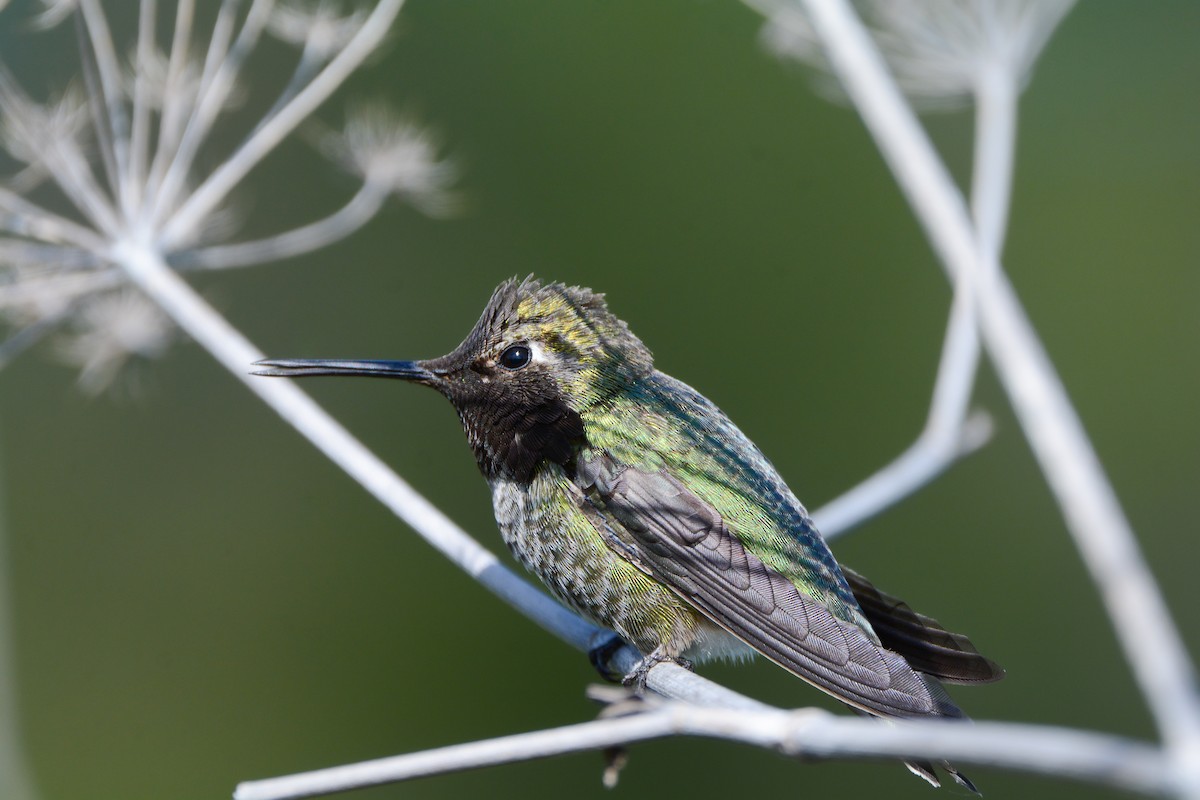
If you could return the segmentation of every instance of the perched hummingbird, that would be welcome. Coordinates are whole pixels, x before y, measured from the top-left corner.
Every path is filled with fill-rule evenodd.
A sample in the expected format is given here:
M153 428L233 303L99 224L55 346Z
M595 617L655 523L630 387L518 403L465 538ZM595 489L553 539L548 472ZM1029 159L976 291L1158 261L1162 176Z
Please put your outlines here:
M713 403L687 385L655 369L649 349L607 307L603 296L587 289L529 279L501 283L469 336L451 354L424 361L266 360L257 374L287 377L345 375L397 378L434 387L453 403L492 495L496 519L507 546L560 600L590 620L613 631L645 655L640 674L658 660L695 660L759 653L862 713L885 718L965 718L939 684L998 681L1004 671L976 651L969 641L880 591L858 574L838 565L804 508L765 456ZM909 768L938 786L932 763L914 761ZM943 765L961 784L975 788L950 765Z

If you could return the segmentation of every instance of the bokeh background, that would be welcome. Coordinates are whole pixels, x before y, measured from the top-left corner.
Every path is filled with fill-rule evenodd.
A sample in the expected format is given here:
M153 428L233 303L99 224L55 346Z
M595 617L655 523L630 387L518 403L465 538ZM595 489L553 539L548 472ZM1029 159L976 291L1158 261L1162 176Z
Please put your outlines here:
M333 126L356 99L383 99L433 125L461 169L462 214L435 221L396 203L359 235L319 253L265 268L201 277L196 285L272 356L424 357L449 351L467 331L497 281L529 272L606 291L613 307L654 350L659 366L711 396L763 447L802 499L815 508L865 477L909 444L923 423L950 296L942 273L855 113L816 96L808 73L767 56L756 42L761 18L730 0L410 1L392 42L320 115ZM3 501L21 728L43 799L221 798L239 781L578 721L596 713L582 692L596 677L587 662L466 579L296 435L193 344L180 344L163 361L139 366L111 395L89 399L44 348L0 375ZM1200 4L1088 1L1073 10L1048 48L1024 97L1007 267L1089 430L1188 641L1200 641L1195 504L1200 473L1200 102ZM929 487L835 544L836 555L918 608L967 633L1010 671L1002 684L954 692L976 718L1055 723L1151 738L1153 727L1092 588L1004 397L985 366L976 400L998 420L995 441ZM600 788L601 757L587 754L370 790L360 798L730 796L766 795L928 797L930 790L894 763L803 764L730 743L680 740L638 745L614 795ZM431 391L385 382L329 381L304 386L427 496L499 553L488 495L449 406ZM258 170L238 205L247 237L313 218L353 191L353 184L298 137ZM0 53L33 87L59 85L77 69L71 28L34 35L16 4L0 17ZM829 704L815 691L767 663L704 666L703 674L777 705ZM977 768L969 771L990 797L1098 797L1099 790ZM970 113L925 117L957 175L970 166ZM270 43L256 62L241 119L285 79L293 52ZM130 33L135 4L112 4L117 32Z

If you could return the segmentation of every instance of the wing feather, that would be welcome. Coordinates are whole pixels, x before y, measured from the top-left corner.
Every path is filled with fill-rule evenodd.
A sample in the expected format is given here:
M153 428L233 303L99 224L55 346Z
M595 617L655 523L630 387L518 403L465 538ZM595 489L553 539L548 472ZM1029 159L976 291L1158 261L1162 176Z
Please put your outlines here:
M861 608L884 646L903 655L914 669L949 683L985 683L1000 680L1005 674L1004 670L992 660L982 656L966 636L948 631L938 621L914 611L904 602L879 590L861 575L843 566L842 571Z
M962 716L948 698L936 695L900 655L881 646L863 628L840 619L744 547L728 529L719 513L663 469L652 472L617 464L607 455L596 453L577 464L577 479L586 496L619 523L612 532L643 568L670 587L710 619L791 672L852 706L884 716Z

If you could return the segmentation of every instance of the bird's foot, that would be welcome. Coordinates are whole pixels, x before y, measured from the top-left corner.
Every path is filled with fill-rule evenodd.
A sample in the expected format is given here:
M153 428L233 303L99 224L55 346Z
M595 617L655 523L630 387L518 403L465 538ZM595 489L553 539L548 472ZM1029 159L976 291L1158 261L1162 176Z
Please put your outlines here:
M590 662L597 671L604 679L615 683L622 681L624 675L613 670L610 663L614 656L626 644L620 636L610 632L590 648L587 654Z
M648 675L651 669L660 663L667 662L673 663L692 672L693 668L692 663L685 659L668 655L664 646L661 645L642 659L622 680L623 685L632 689L639 696L645 694Z

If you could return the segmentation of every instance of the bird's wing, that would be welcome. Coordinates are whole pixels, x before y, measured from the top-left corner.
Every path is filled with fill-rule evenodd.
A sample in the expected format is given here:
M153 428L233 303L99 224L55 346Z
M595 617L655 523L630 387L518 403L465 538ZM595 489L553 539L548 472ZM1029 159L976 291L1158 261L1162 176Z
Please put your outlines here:
M901 656L878 645L857 625L838 619L822 605L746 549L727 528L720 514L665 470L647 471L623 465L595 451L579 460L575 475L587 498L617 523L613 532L625 547L621 554L664 583L716 623L779 665L848 704L884 716L961 716L961 712L942 694L935 693Z
M901 654L915 670L951 683L987 683L999 680L1006 674L999 665L980 654L967 637L947 630L938 621L915 612L904 602L879 590L864 577L842 565L842 572L867 619L885 647Z

